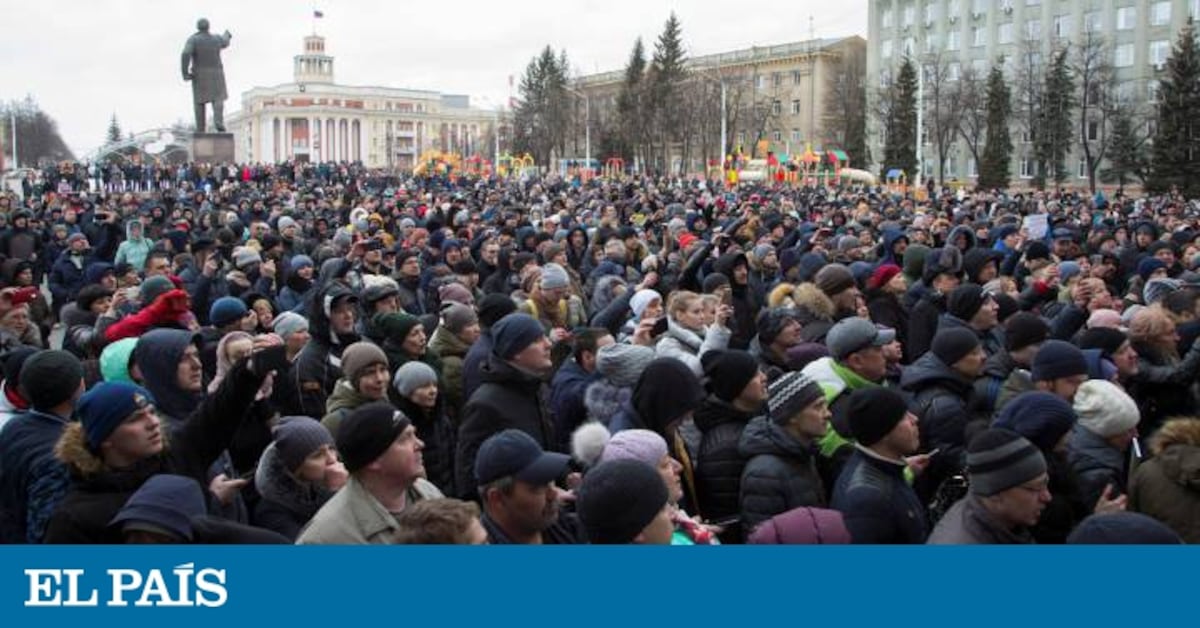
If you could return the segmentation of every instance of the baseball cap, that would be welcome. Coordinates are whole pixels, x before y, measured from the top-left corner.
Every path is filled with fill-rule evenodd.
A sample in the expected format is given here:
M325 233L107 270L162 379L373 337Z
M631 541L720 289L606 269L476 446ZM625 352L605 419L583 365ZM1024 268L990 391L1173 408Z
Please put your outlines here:
M558 478L566 470L570 457L563 454L543 451L542 447L530 436L521 430L507 429L490 437L481 445L476 457L474 470L477 481L482 485L505 477L512 477L520 481L535 485L545 484Z
M881 347L895 341L896 334L894 330L877 328L871 321L857 317L850 317L837 322L828 332L826 338L826 345L834 359L840 360L853 353L872 346Z

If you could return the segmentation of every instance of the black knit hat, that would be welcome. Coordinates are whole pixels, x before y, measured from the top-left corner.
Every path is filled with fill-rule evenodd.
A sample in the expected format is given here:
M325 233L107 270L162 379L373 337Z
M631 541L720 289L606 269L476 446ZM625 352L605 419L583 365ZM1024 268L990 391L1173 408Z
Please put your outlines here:
M834 296L855 286L855 281L852 273L849 268L844 265L835 263L826 266L816 273L814 280L815 285L828 296Z
M981 345L978 335L972 330L964 327L956 327L947 330L939 331L933 341L930 351L944 363L948 366L953 365Z
M790 308L782 308L778 307L763 310L756 322L760 345L767 346L772 344L789 322L800 320L797 312Z
M27 358L21 368L19 380L22 393L33 409L46 411L71 399L79 388L84 376L83 368L78 358L69 352L54 350L46 350Z
M969 321L980 309L989 297L979 285L967 283L955 288L947 298L947 312L952 315L964 321Z
M588 472L579 488L576 503L577 513L591 544L630 544L662 509L669 499L667 488L658 471L641 461L630 459L620 459L601 463Z
M992 428L979 433L969 442L966 459L971 493L980 496L991 496L1035 479L1047 471L1045 457L1030 441L1010 430Z
M1031 377L1033 381L1049 381L1062 378L1088 374L1088 370L1085 357L1079 348L1067 342L1058 340L1047 340L1036 354L1032 362Z
M510 296L502 294L497 294L493 293L483 297L478 304L478 310L479 322L484 329L488 329L505 316L516 311L516 305Z
M1005 325L1005 332L1006 348L1009 352L1018 351L1026 347L1044 342L1049 334L1049 326L1039 315L1029 312L1022 312L1012 316Z
M341 423L337 430L336 445L347 471L352 473L367 466L381 456L405 430L411 423L404 413L397 410L388 402L380 401L362 405L353 410Z
M852 391L848 401L847 411L851 435L860 445L871 446L886 437L905 416L907 412L905 401L898 393L883 387L871 387Z
M1115 354L1128 339L1126 334L1117 329L1098 327L1084 331L1079 338L1079 345L1081 349L1100 349L1104 356L1110 358Z
M738 397L758 373L758 363L754 356L744 351L734 350L711 351L701 357L708 389L721 400L731 402Z

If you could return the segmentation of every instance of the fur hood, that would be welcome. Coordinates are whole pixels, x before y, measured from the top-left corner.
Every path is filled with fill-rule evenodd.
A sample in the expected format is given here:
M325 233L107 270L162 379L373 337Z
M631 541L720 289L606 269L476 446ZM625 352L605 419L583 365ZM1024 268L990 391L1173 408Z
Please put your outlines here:
M587 411L587 417L589 421L595 421L602 424L607 424L611 418L619 412L621 408L630 403L632 398L632 388L620 387L602 379L590 383L586 389L584 397L584 405Z
M807 324L817 320L833 320L835 309L834 305L830 298L813 283L803 283L795 287L792 296L796 309L800 312L802 324Z
M786 307L791 307L795 304L794 293L796 286L790 283L783 282L779 284L769 292L767 302L769 308Z
M1153 455L1158 456L1171 446L1180 444L1200 447L1200 420L1189 418L1178 418L1166 422L1153 436L1150 443L1150 450Z
M255 487L263 499L269 500L286 509L307 522L335 492L323 486L300 482L286 469L273 443L262 453L254 478Z
M66 465L72 476L85 480L93 480L99 476L111 474L115 476L127 476L140 479L133 483L134 488L149 475L161 470L163 458L168 446L168 430L162 430L163 444L162 453L137 463L132 469L118 470L108 467L100 457L92 453L87 446L86 437L81 422L71 422L64 429L54 448L54 456Z

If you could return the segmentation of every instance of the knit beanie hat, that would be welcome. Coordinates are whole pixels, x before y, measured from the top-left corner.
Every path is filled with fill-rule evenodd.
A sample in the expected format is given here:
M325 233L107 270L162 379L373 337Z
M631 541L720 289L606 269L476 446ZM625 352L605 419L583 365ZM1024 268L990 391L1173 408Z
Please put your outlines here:
M1021 312L1012 316L1005 324L1005 333L1006 347L1009 352L1018 351L1030 346L1039 344L1045 341L1049 335L1049 326L1039 315L1029 312Z
M1024 255L1025 261L1046 260L1050 259L1050 250L1048 245L1044 242L1036 240L1027 245Z
M739 396L747 386L759 373L758 363L755 357L747 352L738 350L709 351L701 359L708 388L715 396L724 401L731 402Z
M478 316L482 327L489 329L494 326L497 322L506 316L516 311L516 305L512 298L506 295L493 293L483 297L478 305Z
M819 289L827 295L831 297L855 286L854 278L849 268L842 264L829 264L816 273L814 282Z
M980 346L979 336L973 330L963 327L955 327L938 332L932 343L930 351L947 366L952 366Z
M438 383L437 373L426 363L414 360L407 362L398 369L393 378L393 386L401 396L407 397L414 391L425 386Z
M1066 544L1086 544L1090 545L1113 544L1133 544L1144 545L1155 544L1176 545L1185 543L1178 533L1160 521L1142 513L1123 511L1104 514L1094 514L1084 519L1071 533L1066 540Z
M1110 309L1101 309L1093 312L1089 317L1086 324L1087 329L1104 328L1110 328L1117 329L1123 326L1121 314L1114 310Z
M290 272L295 272L305 267L311 268L315 266L313 259L306 255L297 255L292 257L289 266Z
M1041 391L1031 391L1019 395L1005 405L992 427L1007 429L1017 433L1026 438L1044 452L1052 451L1064 435L1072 429L1077 419L1075 411L1069 403L1057 395Z
M1017 300L1011 296L1002 292L1000 293L992 293L991 297L995 302L997 306L997 318L1000 323L1004 323L1012 316L1020 311L1020 306Z
M285 230L291 227L297 227L298 225L296 221L292 218L288 216L281 216L277 221L276 225L279 232L281 233Z
M979 285L967 283L955 288L947 298L947 312L952 315L964 321L968 321L981 309L988 297Z
M644 289L636 292L630 300L629 305L635 316L640 319L643 313L650 304L657 300L661 302L662 296L656 291L649 289Z
M383 350L373 343L366 341L361 341L352 344L344 349L341 359L343 372L347 380L353 387L357 387L358 380L364 375L370 367L381 364L387 368L389 361Z
M853 391L848 399L847 413L851 435L859 444L868 447L882 440L903 420L907 413L907 407L903 397L888 388L880 387L870 387Z
M794 309L778 307L774 308L764 309L757 319L757 327L759 342L764 347L772 344L787 325L791 322L799 322L799 315Z
M421 324L420 319L405 312L388 312L376 314L372 319L372 323L385 339L398 344L402 344L414 328Z
M443 304L440 317L442 326L445 326L446 330L454 334L458 334L468 327L478 323L478 318L473 307L464 304L453 302L448 302Z
M1086 361L1081 350L1076 346L1062 340L1048 340L1043 344L1034 357L1030 374L1033 381L1050 381L1056 379L1088 374Z
M570 284L570 279L568 274L564 268L558 264L551 263L546 265L542 268L541 285L541 289L548 290L562 288L567 288Z
M34 347L23 345L4 354L0 359L3 363L3 377L6 388L15 392L19 392L20 379L20 373L25 362L31 357L37 354L40 350Z
M246 315L248 309L244 302L238 298L226 296L218 299L211 304L209 315L209 321L215 327L219 328L236 322Z
M1086 382L1077 389L1074 401L1074 408L1079 418L1079 425L1104 438L1121 434L1136 426L1140 419L1139 409L1133 399L1119 387L1110 381L1094 379Z
M102 382L91 389L81 397L77 407L77 412L83 428L89 450L94 453L99 451L100 446L124 420L137 411L154 404L153 396L144 388L128 382Z
M771 383L768 389L768 408L770 417L776 424L784 425L815 401L824 396L824 392L816 381L804 373L792 371L784 374Z
M193 518L205 515L207 511L205 493L195 479L179 475L162 473L150 476L128 499L109 525L119 526L121 531L144 530L173 537L178 542L191 542L194 537L192 522Z
M272 331L277 334L286 342L292 334L308 330L309 326L308 320L304 317L294 312L284 312L273 319L272 326Z
M1097 327L1084 331L1079 338L1080 348L1084 350L1093 349L1099 349L1105 357L1111 358L1128 340L1126 334L1115 328Z
M354 409L339 425L335 439L336 447L347 470L353 473L367 466L380 457L407 428L411 423L409 418L386 401L378 401L365 404Z
M514 313L506 316L495 324L491 330L493 341L493 352L501 358L506 360L510 359L534 343L546 337L545 331L540 322L527 314L519 313Z
M20 369L19 386L23 396L34 410L46 411L71 399L79 388L84 376L82 365L78 358L69 352L56 350L45 350L27 358Z
M1143 303L1146 305L1152 305L1164 299L1168 295L1180 289L1183 285L1180 280L1167 278L1156 278L1148 281L1143 289Z
M458 283L455 282L442 285L439 289L439 301L444 304L450 302L471 306L474 305L474 296L469 289Z
M871 289L880 289L891 281L894 277L903 271L897 264L886 263L881 265L875 269L867 283L867 287Z
M663 456L668 454L668 446L662 436L650 430L640 429L623 430L612 436L605 445L597 463L619 460L636 460L656 468Z
M656 356L654 349L639 345L617 343L601 347L597 353L596 364L597 371L612 384L619 387L632 388L637 382L642 372Z
M1162 261L1154 257L1145 257L1137 264L1137 274L1144 280L1148 280L1155 271L1166 268L1166 264Z
M1046 461L1042 453L1028 440L1016 433L1005 429L990 428L977 434L968 445L966 460L971 494L982 496L991 496L1039 477L1047 471Z
M325 445L334 445L334 438L328 429L318 421L305 416L288 416L280 419L273 430L273 446L287 469L293 471L299 468L309 456Z
M729 278L723 274L716 271L705 276L702 286L703 293L708 294L714 294L718 289L731 285Z
M590 544L630 544L658 514L667 503L669 496L665 483L656 469L641 461L625 459L601 463L586 474L579 488L576 503L577 512Z
M254 264L263 262L260 254L252 248L248 247L239 247L233 253L234 260L235 264L238 269L244 269Z
M143 306L151 304L159 296L176 288L175 285L166 276L156 275L145 280L140 287L140 299Z

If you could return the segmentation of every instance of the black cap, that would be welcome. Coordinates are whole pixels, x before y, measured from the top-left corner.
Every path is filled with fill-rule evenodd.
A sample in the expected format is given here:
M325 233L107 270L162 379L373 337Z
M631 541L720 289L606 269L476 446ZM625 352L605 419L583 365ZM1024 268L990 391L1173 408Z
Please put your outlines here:
M533 485L542 485L555 480L566 471L570 457L559 453L547 452L530 436L524 432L516 429L506 429L490 437L484 441L477 453L474 468L474 473L479 484L486 484L502 478L509 477Z
M367 466L381 456L411 424L409 418L403 413L395 409L390 403L380 401L362 405L353 410L341 423L337 430L336 445L347 471L354 472Z

